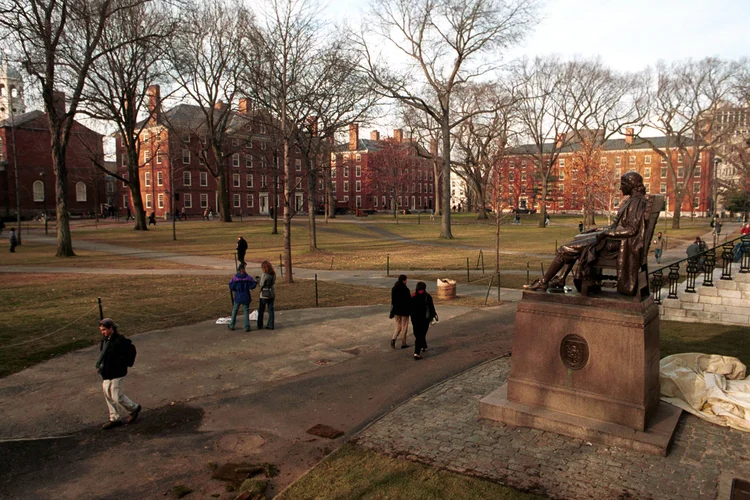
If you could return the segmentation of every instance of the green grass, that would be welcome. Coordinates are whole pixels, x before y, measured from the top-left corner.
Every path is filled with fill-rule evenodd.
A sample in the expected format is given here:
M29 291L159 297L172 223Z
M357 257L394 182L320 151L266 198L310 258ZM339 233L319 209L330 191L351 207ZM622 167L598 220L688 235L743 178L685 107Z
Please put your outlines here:
M709 324L689 323L666 321L661 321L660 353L662 357L673 354L695 352L709 354L715 354L736 357L746 365L750 365L750 327Z
M417 463L385 456L347 444L330 456L276 498L280 500L337 499L345 500L364 499L388 499L411 500L432 499L475 500L484 499L507 500L523 500L540 499L544 497L521 492L489 481L470 477L438 469Z

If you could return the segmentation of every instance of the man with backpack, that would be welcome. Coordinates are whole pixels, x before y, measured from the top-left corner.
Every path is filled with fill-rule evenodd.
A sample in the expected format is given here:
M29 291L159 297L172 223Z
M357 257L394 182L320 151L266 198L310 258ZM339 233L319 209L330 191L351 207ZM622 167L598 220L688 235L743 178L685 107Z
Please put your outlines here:
M131 341L117 332L117 326L111 318L104 318L99 323L99 328L103 338L100 343L100 354L95 366L103 379L102 387L109 410L109 421L101 427L106 430L117 427L125 423L130 424L135 422L141 410L141 406L135 403L123 393L123 380L127 373L127 368L133 366L136 354L135 347ZM123 423L122 417L126 417Z

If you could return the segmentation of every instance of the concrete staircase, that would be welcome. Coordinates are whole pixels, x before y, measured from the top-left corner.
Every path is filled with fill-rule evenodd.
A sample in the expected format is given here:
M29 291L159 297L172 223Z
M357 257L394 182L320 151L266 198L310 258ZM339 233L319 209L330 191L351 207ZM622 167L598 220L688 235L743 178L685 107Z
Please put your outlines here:
M720 280L721 272L720 267L714 271L713 287L702 286L702 274L696 282L696 293L686 293L684 282L678 288L678 299L667 299L668 288L662 288L662 302L659 307L661 319L673 321L750 326L750 273L739 273L739 265L733 266L732 273L732 280Z

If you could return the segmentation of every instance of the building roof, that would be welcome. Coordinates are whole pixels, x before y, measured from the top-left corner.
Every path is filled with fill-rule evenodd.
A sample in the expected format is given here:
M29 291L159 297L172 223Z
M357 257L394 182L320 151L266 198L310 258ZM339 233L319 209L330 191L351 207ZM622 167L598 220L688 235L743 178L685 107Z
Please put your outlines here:
M39 110L32 111L16 115L10 118L0 121L0 128L9 128L14 127L17 129L35 129L49 131L49 125L47 119L47 114ZM75 120L72 133L86 133L101 136L103 135L83 125L79 122Z
M381 150L387 139L376 140L359 138L356 151L360 151L375 152ZM430 152L417 142L405 140L400 143L405 146L414 146L418 151L419 156L428 158L431 157ZM348 142L342 143L334 147L334 151L338 153L353 152L349 148L349 144Z
M195 132L203 129L205 125L205 116L201 106L189 104L180 104L162 112L159 122L160 125L164 125L177 130L189 130ZM265 116L262 111L253 110L246 114L240 113L230 110L228 133L236 133L246 128L248 124L255 122L258 117ZM147 120L142 120L135 126L138 128L143 126ZM265 120L267 124L270 121Z
M15 115L11 118L0 121L0 127L12 127L21 128L42 117L47 116L44 112L37 110L24 113Z
M607 151L630 150L650 150L653 146L660 149L667 147L668 142L665 136L644 138L634 137L632 145L627 143L625 138L611 139L604 142L603 146L603 150ZM533 144L526 144L511 148L508 152L509 155L532 155L537 153L537 146ZM560 154L570 153L578 150L580 146L577 142L560 149ZM554 151L554 142L548 142L543 145L544 154L549 154Z

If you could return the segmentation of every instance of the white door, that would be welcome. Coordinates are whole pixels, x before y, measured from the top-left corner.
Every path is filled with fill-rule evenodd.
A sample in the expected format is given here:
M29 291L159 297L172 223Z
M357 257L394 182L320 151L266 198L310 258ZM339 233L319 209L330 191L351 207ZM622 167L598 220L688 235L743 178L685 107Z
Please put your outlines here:
M260 214L267 215L269 212L268 197L268 193L260 193L259 196L259 208Z

